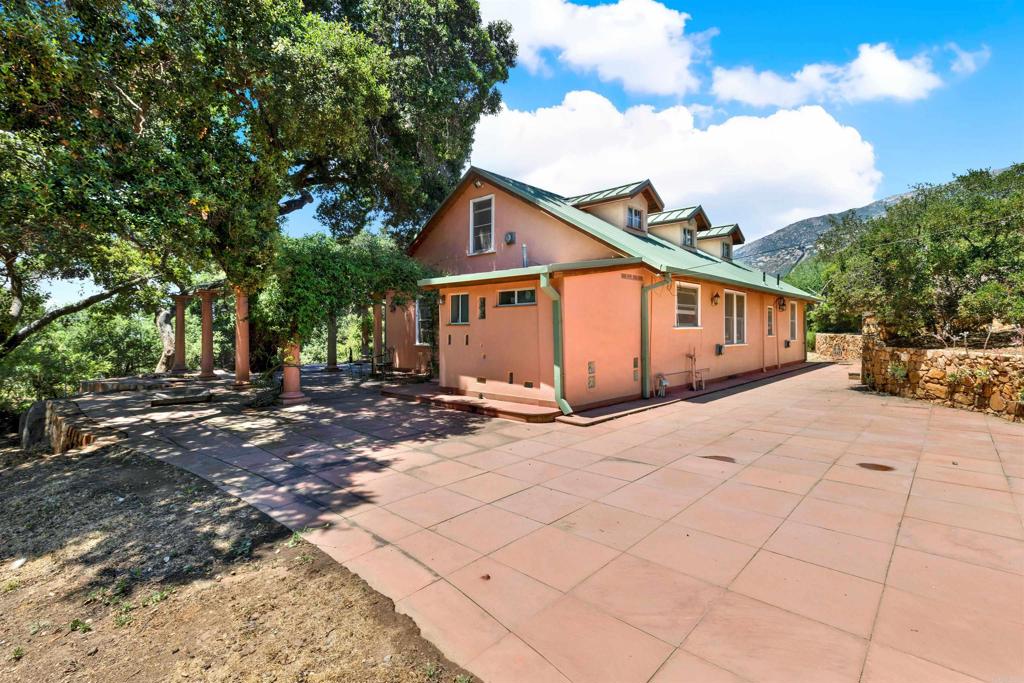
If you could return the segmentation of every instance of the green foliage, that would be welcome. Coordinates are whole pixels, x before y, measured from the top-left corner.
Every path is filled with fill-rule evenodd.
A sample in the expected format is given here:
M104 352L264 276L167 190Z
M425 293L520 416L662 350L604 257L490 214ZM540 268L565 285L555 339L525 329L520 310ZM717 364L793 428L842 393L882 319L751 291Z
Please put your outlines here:
M340 3L267 0L256 2L159 3L147 0L112 3L51 3L40 0L16 0L0 9L0 278L0 359L60 316L75 312L77 306L45 312L44 280L84 278L108 290L101 299L132 291L148 281L187 287L197 272L217 263L232 284L252 293L272 278L279 238L279 217L322 198L320 215L338 236L351 237L372 221L403 236L449 191L467 161L478 117L497 111L501 98L495 86L506 79L516 57L508 23L483 24L474 0L365 0ZM308 334L307 310L294 320Z
M925 331L949 343L957 333L977 329L995 319L1015 324L1024 324L1024 164L1017 164L998 174L974 170L944 185L918 187L913 194L890 207L885 216L865 221L849 217L823 236L820 253L825 265L823 273L828 304L847 315L874 313L883 331L890 335L912 336Z
M332 313L339 318L358 309L364 309L390 291L411 296L416 290L416 281L424 275L421 266L406 255L391 239L363 232L344 245L325 235L316 234L300 238L284 238L271 276L251 314L253 319L278 347L314 337Z
M861 315L854 313L850 313L838 308L831 298L826 297L824 301L813 305L807 311L808 332L857 333L861 332ZM801 262L784 278L786 282L806 291L819 294L825 290L827 263L821 256L817 255ZM813 350L813 340L808 336L808 348Z
M962 383L966 375L964 372L957 370L947 371L945 378L945 383L950 386L956 386Z
M890 377L899 381L905 380L908 376L908 370L905 364L897 362L890 362L887 368L887 373Z

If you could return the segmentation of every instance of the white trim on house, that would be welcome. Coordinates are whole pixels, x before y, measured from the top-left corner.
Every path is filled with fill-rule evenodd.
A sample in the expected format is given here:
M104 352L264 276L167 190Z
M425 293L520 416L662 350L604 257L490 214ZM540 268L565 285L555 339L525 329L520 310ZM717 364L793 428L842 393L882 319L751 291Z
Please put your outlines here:
M674 329L702 329L702 289L700 283L681 282L677 282L675 293L675 320ZM678 298L679 290L684 288L692 290L696 290L696 325L690 325L680 324L679 319L680 312Z
M746 293L734 290L724 289L723 303L724 339L724 346L741 346L747 344L747 332L748 328L747 321L748 314L747 297ZM729 342L728 325L729 318L728 311L728 299L730 294L733 295L732 336L733 341ZM743 300L743 305L742 328L737 323L740 319L736 314L736 303L740 296ZM736 334L742 329L742 335Z
M798 328L799 312L797 301L791 301L790 306L791 306L790 319L790 333L789 340L794 341L798 339L797 332Z
M459 292L446 295L448 296L449 302L449 318L448 325L469 325L470 310L469 305L470 292ZM466 296L467 305L466 308L466 320L462 321L453 321L454 303L456 297L461 297Z
M767 308L766 323L766 337L775 337L775 311L774 306L769 305Z
M414 318L414 326L415 340L414 344L417 346L428 346L430 345L428 341L423 341L421 337L421 325L422 321L421 304L421 299L415 299Z
M469 201L469 230L468 255L477 255L491 253L495 253L495 195L491 194L485 196L474 198ZM490 200L490 246L486 249L474 250L474 208L476 203Z

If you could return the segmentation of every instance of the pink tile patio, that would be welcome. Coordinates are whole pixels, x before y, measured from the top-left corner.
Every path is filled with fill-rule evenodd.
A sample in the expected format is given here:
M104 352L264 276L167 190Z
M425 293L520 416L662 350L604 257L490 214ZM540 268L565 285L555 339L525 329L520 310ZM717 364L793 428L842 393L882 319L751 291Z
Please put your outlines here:
M1024 425L860 391L847 382L845 366L827 366L757 386L660 407L593 426L517 423L382 397L335 375L310 374L302 380L312 403L249 413L226 401L194 408L151 409L138 394L84 396L79 405L97 421L123 429L143 451L200 475L296 530L394 601L446 655L490 683L627 683L752 682L1024 681Z

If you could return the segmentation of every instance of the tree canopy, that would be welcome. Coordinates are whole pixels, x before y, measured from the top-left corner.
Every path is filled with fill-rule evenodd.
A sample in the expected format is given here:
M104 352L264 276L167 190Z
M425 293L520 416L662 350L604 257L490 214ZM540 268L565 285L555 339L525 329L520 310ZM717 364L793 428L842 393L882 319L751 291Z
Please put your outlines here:
M359 309L365 310L371 304L382 299L385 292L390 291L411 296L417 291L416 281L426 275L419 263L410 259L390 237L363 232L344 244L326 235L316 234L300 238L285 237L281 241L272 273L259 295L250 316L279 348L311 338L316 329L323 326L330 314L339 317Z
M995 320L1024 326L1024 163L997 173L976 170L959 176L946 185L920 185L909 196L889 208L886 215L865 221L849 216L822 237L819 250L824 263L822 274L828 304L843 314L873 313L882 329L894 336L912 336L926 332L947 341L960 332L975 330Z
M251 291L269 279L278 247L280 218L320 198L319 214L336 236L348 239L371 223L401 238L453 185L468 156L478 117L497 110L500 100L496 85L505 80L516 56L507 23L482 24L476 0L371 0L332 2L274 0L161 3L150 0L80 3L15 0L0 10L0 271L5 282L0 309L0 358L55 319L149 282L182 284L215 262L235 285ZM104 290L93 298L47 313L43 281L70 278L90 279Z

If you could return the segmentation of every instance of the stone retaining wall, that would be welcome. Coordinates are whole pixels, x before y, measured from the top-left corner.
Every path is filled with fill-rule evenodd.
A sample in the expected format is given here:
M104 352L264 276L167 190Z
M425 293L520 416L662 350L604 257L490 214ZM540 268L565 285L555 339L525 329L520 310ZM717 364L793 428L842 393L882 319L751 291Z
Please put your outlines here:
M38 402L22 415L19 427L22 448L27 449L36 447L41 444L48 445L51 453L63 453L69 450L95 445L97 447L118 441L123 436L120 432L97 425L93 420L83 413L75 401L54 399Z
M874 339L863 345L862 370L863 383L874 390L964 409L990 413L1014 421L1024 419L1024 356L1017 355L946 349L940 350L888 347Z
M817 332L815 336L815 353L825 358L835 361L856 361L861 359L864 337L860 334L826 333Z

